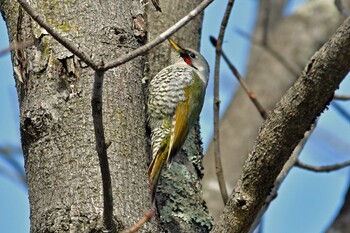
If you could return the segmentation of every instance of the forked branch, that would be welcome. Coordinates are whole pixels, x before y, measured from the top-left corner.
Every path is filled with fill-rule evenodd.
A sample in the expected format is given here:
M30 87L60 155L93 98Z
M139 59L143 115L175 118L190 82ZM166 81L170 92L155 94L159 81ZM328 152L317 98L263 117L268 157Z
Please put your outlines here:
M319 115L326 108L333 96L334 92L350 70L350 21L349 17L338 29L334 36L312 57L306 66L303 73L296 82L281 99L274 110L271 111L267 119L260 128L258 137L254 146L244 166L242 175L219 220L212 231L212 233L225 232L243 233L248 231L264 203L284 165L295 148L299 143Z

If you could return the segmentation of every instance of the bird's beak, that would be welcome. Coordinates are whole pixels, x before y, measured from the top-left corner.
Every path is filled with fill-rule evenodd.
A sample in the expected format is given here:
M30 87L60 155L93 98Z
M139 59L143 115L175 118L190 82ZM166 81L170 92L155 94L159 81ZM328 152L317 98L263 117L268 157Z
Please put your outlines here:
M177 44L172 40L169 38L168 39L169 42L175 50L180 53L180 54L184 52L184 51L181 47L181 46Z

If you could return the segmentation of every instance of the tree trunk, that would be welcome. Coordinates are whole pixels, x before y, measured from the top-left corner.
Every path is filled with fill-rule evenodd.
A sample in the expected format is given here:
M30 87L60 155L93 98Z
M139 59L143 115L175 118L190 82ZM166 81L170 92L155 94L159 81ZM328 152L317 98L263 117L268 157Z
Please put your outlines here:
M93 232L102 230L102 220L103 204L99 163L95 148L95 141L91 113L91 98L93 78L93 71L63 47L34 22L14 1L3 1L1 7L8 26L11 41L24 41L34 37L36 41L34 46L13 52L13 63L17 80L22 79L24 83L16 81L21 111L20 117L22 141L29 189L31 232L60 232L64 231L83 232ZM148 189L147 168L147 146L145 138L145 107L141 81L143 69L144 58L140 57L106 73L104 93L104 125L106 138L111 142L108 152L110 165L114 200L114 213L119 229L129 227L135 223L150 206ZM30 3L56 30L79 46L86 54L90 54L96 61L107 61L141 46L133 32L133 17L143 10L138 0L122 2L118 1L86 1L82 3L72 2L58 3L43 1L31 1ZM156 225L147 224L145 230L156 230Z
M21 111L20 115L22 142L29 188L31 232L99 232L103 230L103 201L100 168L96 149L94 131L91 112L91 100L94 71L51 37L45 30L38 26L16 2L1 0L0 7L8 27L10 41L25 41L35 38L35 45L14 51L12 56ZM112 191L114 199L114 218L118 231L130 227L136 223L151 206L147 170L150 150L146 134L145 87L141 81L144 75L145 57L139 57L105 73L105 83L103 91L103 120L106 139L112 144L107 148L112 182ZM72 2L30 1L30 5L50 24L62 35L74 42L81 50L95 61L106 62L121 55L128 53L143 44L146 40L145 22L147 17L139 0L131 1L96 1ZM181 156L188 166L187 176L191 176L188 183L178 177L171 181L173 186L186 187L191 183L192 202L182 198L178 204L160 200L160 217L144 225L141 232L160 232L162 228L171 232L207 232L212 225L200 194L201 162L202 153L197 129L191 136L192 140L188 143L184 154L190 157ZM162 8L164 13L156 13L149 3L148 23L151 35L158 34L185 14L199 2L184 4L171 2ZM181 32L196 43L185 46L198 47L201 23L200 16L190 25L189 30ZM168 64L168 59L151 64L150 70L158 70ZM165 27L155 26L158 21L167 23ZM182 14L174 14L175 9ZM178 186L173 182L181 182ZM165 50L159 50L163 55Z

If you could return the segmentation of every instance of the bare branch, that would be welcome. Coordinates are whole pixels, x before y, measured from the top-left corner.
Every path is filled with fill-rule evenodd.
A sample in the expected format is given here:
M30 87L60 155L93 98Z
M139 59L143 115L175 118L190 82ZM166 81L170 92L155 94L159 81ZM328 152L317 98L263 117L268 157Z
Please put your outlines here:
M22 150L20 146L0 146L0 154L2 154L6 156L11 156L9 155L15 154L22 153Z
M142 46L138 48L133 51L105 64L106 65L100 69L103 71L116 67L133 59L136 57L144 54L153 48L161 43L180 29L188 23L195 17L201 13L208 5L214 1L215 0L205 0L200 4L193 10L187 15L181 19L179 21L164 32L158 36L153 40L145 45Z
M295 164L296 167L302 168L306 170L317 172L330 172L334 171L350 166L350 161L347 161L342 163L331 165L321 166L317 166L309 165L304 163L299 160L297 160Z
M240 84L259 112L262 118L265 119L267 118L267 112L262 106L258 100L256 95L250 90L248 86L245 82L243 78L238 71L235 66L234 66L226 55L224 51L223 50L221 54L224 59L235 76ZM217 40L212 36L210 36L210 40L213 45L216 46Z
M247 160L244 166L242 175L219 220L212 231L212 233L225 232L241 233L248 232L251 225L262 207L283 167L296 147L319 115L327 106L335 91L350 70L350 20L350 16L338 29L336 33L322 47L310 60L306 66L302 74L296 82L278 102L276 107L270 114L259 130L259 134L252 151L249 155Z
M111 179L109 164L108 165L107 148L104 132L102 110L102 94L103 86L104 72L95 72L91 104L92 106L92 112L96 144L96 149L98 156L101 173L103 189L103 199L104 207L103 212L104 226L108 232L115 232L116 227L113 218L113 201Z
M255 221L250 230L250 232L254 232L255 229L259 222L269 205L272 201L277 195L277 191L290 170L294 165L307 140L311 134L312 130L309 130L306 134L303 140L299 144L294 151L291 157L285 165L277 178L275 182L274 187L270 194L266 200L263 207L256 218ZM226 55L224 51L222 51L222 55L224 59L235 76L259 112L262 118L266 119L268 115L265 109L263 108L253 92L249 90L249 88L242 77ZM216 39L211 35L210 40L215 47L216 45Z
M0 165L0 176L2 176L10 181L14 183L19 182L17 183L24 184L26 187L26 182L22 180L22 178L17 174L15 174L9 170L9 169L5 167Z
M70 41L64 37L60 35L57 31L53 29L53 27L44 20L25 0L17 0L18 2L21 6L33 19L36 22L42 27L55 39L59 42L66 48L75 55L77 56L84 62L93 69L97 71L98 67L85 53L80 50Z
M135 224L135 225L130 228L126 230L122 231L122 233L134 233L138 231L142 226L154 216L155 212L154 210L148 210L145 214L139 221L139 222Z
M15 41L11 43L9 47L7 49L1 50L0 51L0 56L1 56L11 51L25 48L33 45L35 41L34 39L29 39L31 40L28 40L20 42Z
M26 177L26 176L23 165L17 161L14 157L17 154L22 153L22 149L20 147L16 146L8 146L4 147L0 147L0 157L3 157L6 162L11 166L16 173L17 175L17 179L22 183L25 185L27 184ZM2 169L4 174L11 174L8 172L6 172L6 169Z
M24 170L23 165L20 165L17 161L12 158L12 156L8 156L2 155L5 160L6 160L13 169L11 169L7 166L2 166L0 163L0 176L2 175L12 181L17 182L24 185L25 186L27 186L27 182L26 177ZM1 153L0 155L1 157Z
M214 81L214 136L213 140L214 146L214 151L216 171L217 176L221 194L223 199L224 204L226 204L228 200L228 194L224 178L222 167L221 157L220 150L220 145L219 120L220 122L219 115L220 106L219 91L219 83L220 65L220 61L222 50L222 44L226 28L228 21L230 15L235 1L233 0L229 0L227 6L224 16L222 20L217 42L216 45L216 56L215 60Z
M151 0L153 5L157 11L161 12L160 3L159 5L159 0Z
M334 95L333 99L336 100L350 100L350 95Z
M337 112L349 122L350 122L350 115L342 106L335 102L333 102L332 101L331 106L333 106Z
M314 127L306 133L304 138L299 144L294 151L292 155L281 171L275 182L274 187L270 194L266 200L264 206L259 213L254 223L251 228L250 232L254 232L254 231L260 220L263 215L271 202L277 195L277 191L287 175L292 167L293 167L299 156L299 155L303 148L307 140L313 131ZM224 51L222 51L222 55L224 59L233 73L257 109L263 119L266 119L268 115L265 109L261 105L256 96L252 91L250 91L242 76L239 73L235 66L234 66L226 55ZM216 45L216 39L211 35L210 40L215 47Z
M18 2L27 13L42 27L54 38L59 42L71 52L77 56L89 66L94 70L105 71L118 66L127 62L133 59L138 56L142 55L161 43L188 23L195 17L201 13L208 5L215 0L205 0L187 15L181 19L175 24L157 37L152 41L143 46L140 47L131 52L120 57L112 61L108 62L103 66L98 65L83 52L78 49L72 42L62 36L54 30L52 26L45 22L45 21L26 1L22 0L17 0Z
M310 131L306 132L303 139L301 141L295 149L290 157L283 167L283 168L279 174L270 193L266 199L263 206L260 210L254 222L250 228L250 229L249 233L252 233L258 225L261 219L265 213L268 208L270 204L277 196L278 191L281 185L289 173L289 172L294 166L296 162L306 143L311 135L313 131L316 127L314 124Z

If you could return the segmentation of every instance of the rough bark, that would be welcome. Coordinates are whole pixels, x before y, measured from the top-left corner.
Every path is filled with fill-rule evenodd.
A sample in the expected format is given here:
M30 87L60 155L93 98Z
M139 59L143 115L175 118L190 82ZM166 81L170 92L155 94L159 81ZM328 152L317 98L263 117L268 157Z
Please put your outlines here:
M15 51L12 55L21 112L21 130L26 169L28 180L31 215L31 232L99 232L103 230L102 216L103 206L101 179L95 143L91 113L91 97L94 72L40 28L14 1L2 1L0 3L0 8L6 21L11 41L22 41L32 38L36 38L35 46ZM106 138L111 143L108 149L108 154L113 186L114 206L114 215L118 231L132 225L151 207L147 171L149 159L149 146L147 142L144 90L144 86L141 81L144 74L144 58L140 57L115 69L106 72L103 96L103 119ZM129 52L138 47L146 41L144 6L137 0L132 1L97 1L79 2L31 1L30 4L57 30L76 44L96 61L106 62L118 56ZM170 232L208 232L211 227L211 220L201 198L201 188L199 180L202 176L201 169L202 148L197 126L179 157L166 177L168 183L182 195L175 194L176 201L170 201L174 196L162 197L158 202L160 218L151 221L143 227L142 232L159 232L163 230ZM149 9L149 20L150 35L157 35L182 17L200 1L184 4L179 1L162 8L164 15ZM198 48L201 24L201 16L181 32L192 40L186 46ZM169 64L169 58L151 63L151 70L157 70ZM158 50L158 55L164 57L164 51ZM168 45L166 55L170 54Z
M335 8L333 1L312 1L304 6L292 15L279 21L280 14L274 14L269 18L273 22L269 28L268 44L272 48L280 53L288 62L292 64L293 69L299 74L301 69L310 57L329 37L341 23L344 19ZM243 90L239 88L232 102L228 108L222 120L220 129L221 139L221 152L223 163L223 168L229 193L233 190L242 172L244 162L256 139L258 130L262 122L262 120L256 109ZM251 90L255 93L265 109L270 110L274 107L276 103L291 85L295 82L297 75L289 72L283 64L264 49L259 46L253 46L251 51L250 60L247 69L247 76L246 81ZM204 197L213 216L217 220L224 207L221 199L216 197L220 195L215 174L213 147L211 144L204 159L205 170L203 185ZM262 21L257 21L257 25L254 34L254 38L261 42L262 34ZM271 12L277 12L281 6L274 1L277 5L275 7L271 6ZM264 12L264 6L261 7L258 19L262 19L262 15ZM312 12L320 12L316 14Z
M202 169L202 158L203 154L201 144L199 125L197 124L188 137L182 150L178 153L169 169L164 169L162 177L160 181L156 198L159 215L158 221L166 232L208 232L212 226L212 220L202 198L202 188L200 182L203 176ZM162 13L157 12L153 10L152 6L148 8L147 15L148 23L148 39L151 40L188 13L197 5L201 2L200 0L192 1L160 1ZM148 55L149 69L147 73L148 78L155 76L160 70L170 64L178 54L170 47L168 43L164 43L152 50ZM183 46L199 50L201 28L202 24L202 15L192 21L173 36L172 39Z
M312 57L297 81L287 92L277 104L275 109L271 111L268 117L259 130L258 137L254 146L243 168L243 172L232 195L224 210L223 214L218 222L215 226L212 232L237 232L241 233L248 232L250 227L274 184L276 178L296 146L303 137L304 133L309 130L314 121L322 112L333 98L334 92L350 70L350 20L350 16L338 29L334 36Z
M102 216L103 204L100 173L96 151L91 112L91 98L93 78L93 71L54 40L41 28L13 1L0 1L0 7L8 27L10 41L22 41L33 37L37 39L34 46L13 52L12 57L17 83L17 87L20 104L20 119L22 140L29 191L31 227L31 232L97 232L102 230ZM111 144L108 149L111 171L114 201L114 216L119 230L133 225L150 206L147 172L147 147L145 129L145 105L141 80L143 72L144 58L140 57L106 73L103 97L104 103L103 107L105 135ZM86 53L101 61L107 61L140 46L139 38L133 32L133 18L139 15L143 16L143 9L138 0L128 1L30 1L31 5L57 30L76 44ZM155 232L158 227L154 224L146 224L145 230Z

